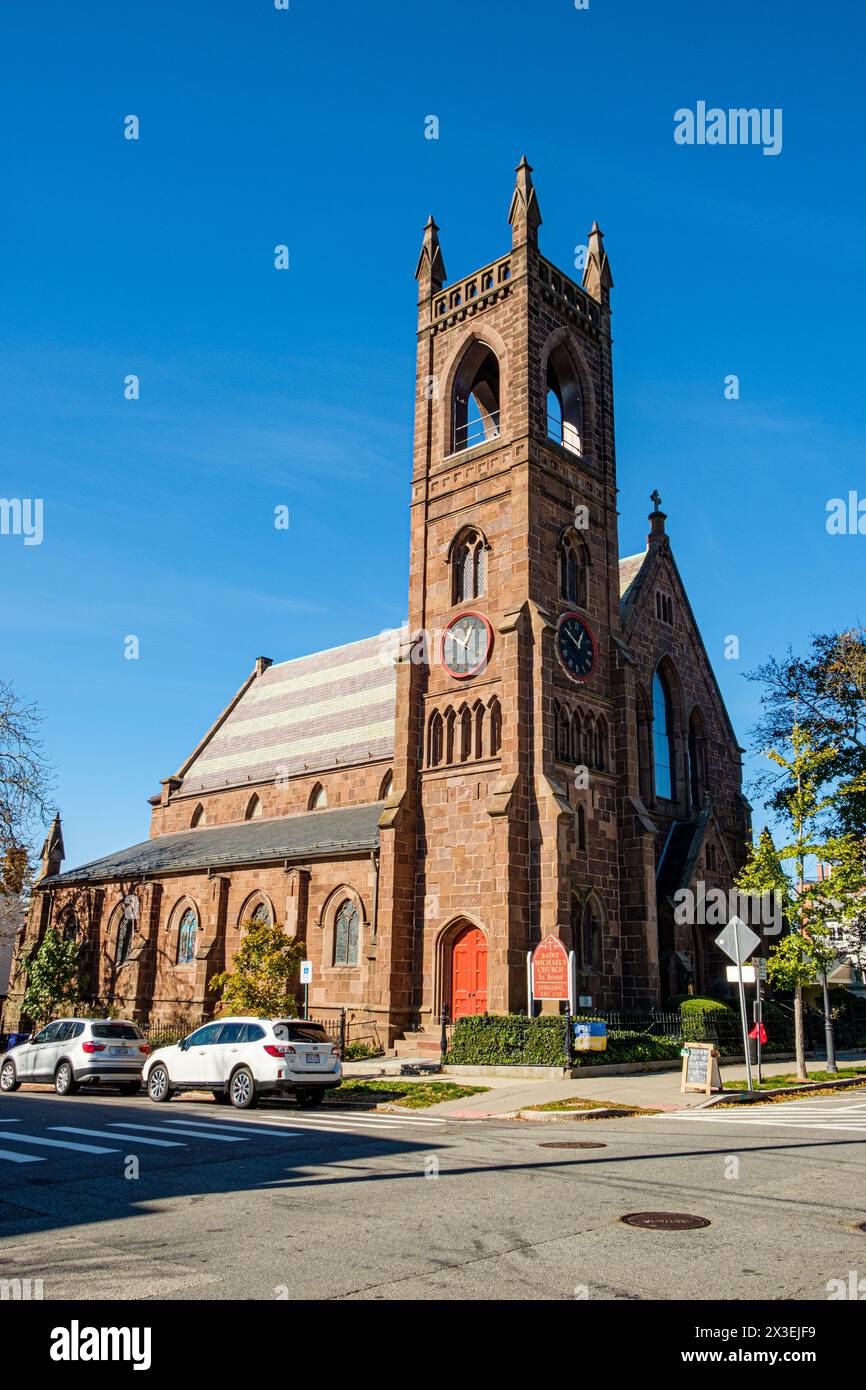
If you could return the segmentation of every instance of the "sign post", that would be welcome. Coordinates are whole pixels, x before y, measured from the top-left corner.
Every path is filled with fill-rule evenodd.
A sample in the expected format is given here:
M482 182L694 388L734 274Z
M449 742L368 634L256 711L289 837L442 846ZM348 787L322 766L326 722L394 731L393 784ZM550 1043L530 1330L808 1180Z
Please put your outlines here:
M304 987L304 1019L308 1019L308 996L309 986L312 981L312 962L309 960L302 960L300 964L300 981Z
M736 965L742 1031L747 1079L747 1090L753 1090L748 1021L747 1016L743 972L742 968L744 963L760 943L760 937L735 915L716 939L716 944Z
M526 961L527 979L527 1016L531 1019L534 1015L534 1002L533 981L532 958L532 951L527 951Z

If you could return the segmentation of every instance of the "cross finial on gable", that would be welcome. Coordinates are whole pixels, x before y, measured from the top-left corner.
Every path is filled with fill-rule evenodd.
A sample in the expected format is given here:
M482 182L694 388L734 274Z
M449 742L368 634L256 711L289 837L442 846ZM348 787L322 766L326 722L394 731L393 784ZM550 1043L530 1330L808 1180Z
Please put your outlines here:
M661 504L662 500L657 487L650 495L650 499L654 504L654 510L657 512L661 510Z

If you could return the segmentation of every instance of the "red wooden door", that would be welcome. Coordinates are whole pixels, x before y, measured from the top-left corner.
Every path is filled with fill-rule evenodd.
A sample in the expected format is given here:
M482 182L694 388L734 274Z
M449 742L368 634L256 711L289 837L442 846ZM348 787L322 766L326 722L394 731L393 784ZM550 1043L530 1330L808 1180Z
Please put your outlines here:
M487 1005L487 943L483 933L476 927L467 925L455 940L452 953L452 1018L485 1013Z

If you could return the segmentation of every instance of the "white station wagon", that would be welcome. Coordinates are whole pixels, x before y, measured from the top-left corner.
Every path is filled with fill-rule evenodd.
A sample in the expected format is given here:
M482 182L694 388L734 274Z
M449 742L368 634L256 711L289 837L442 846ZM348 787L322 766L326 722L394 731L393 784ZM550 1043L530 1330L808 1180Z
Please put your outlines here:
M58 1095L70 1095L83 1086L109 1085L120 1089L123 1093L134 1094L140 1089L142 1070L149 1048L138 1026L128 1021L105 1019L62 1019L50 1023L27 1041L11 1049L0 1060L0 1091L8 1093L17 1090L22 1083L53 1083Z
M217 1100L244 1110L255 1105L260 1094L293 1093L302 1108L313 1108L322 1102L326 1090L340 1086L342 1075L339 1047L333 1043L322 1024L305 1020L232 1017L206 1024L176 1044L158 1049L147 1060L143 1076L149 1097L154 1102L167 1102L175 1092L197 1089L212 1091Z

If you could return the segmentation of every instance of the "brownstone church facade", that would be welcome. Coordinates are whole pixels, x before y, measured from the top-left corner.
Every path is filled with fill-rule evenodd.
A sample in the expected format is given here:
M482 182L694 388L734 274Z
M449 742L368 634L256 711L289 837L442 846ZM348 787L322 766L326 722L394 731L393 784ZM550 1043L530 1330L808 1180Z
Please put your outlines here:
M729 889L750 835L749 807L741 793L741 754L668 541L657 491L646 550L619 558L610 314L611 271L599 226L593 224L580 285L546 259L537 246L541 217L530 166L519 164L510 208L511 250L447 286L437 226L428 220L417 268L418 322L408 627L277 665L262 657L188 759L153 798L149 839L65 873L59 818L49 833L22 950L29 950L50 924L79 943L93 996L140 1020L197 1022L214 1011L210 979L230 963L246 920L265 917L301 941L313 967L310 1006L319 1017L345 1006L354 1018L371 1020L387 1042L449 1014L526 1010L526 953L549 932L576 952L579 994L601 1009L646 1009L677 993L725 988L711 929L674 921L673 894L698 882ZM20 984L9 994L6 1027L20 1021Z

